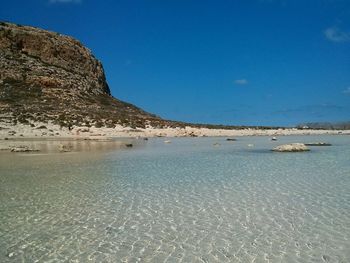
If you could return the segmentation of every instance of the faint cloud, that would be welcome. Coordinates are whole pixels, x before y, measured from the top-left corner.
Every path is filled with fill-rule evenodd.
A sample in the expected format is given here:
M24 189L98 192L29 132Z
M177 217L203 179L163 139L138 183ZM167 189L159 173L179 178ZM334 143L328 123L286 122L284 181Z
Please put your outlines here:
M341 30L337 27L328 27L324 32L325 37L329 40L333 42L349 42L350 40L350 33Z
M238 79L234 81L235 84L240 85L247 85L248 84L248 80L246 79Z
M350 95L350 87L349 87L344 90L343 91L344 94L349 95Z
M78 4L82 2L82 0L49 0L49 3L52 4L68 3L71 3Z

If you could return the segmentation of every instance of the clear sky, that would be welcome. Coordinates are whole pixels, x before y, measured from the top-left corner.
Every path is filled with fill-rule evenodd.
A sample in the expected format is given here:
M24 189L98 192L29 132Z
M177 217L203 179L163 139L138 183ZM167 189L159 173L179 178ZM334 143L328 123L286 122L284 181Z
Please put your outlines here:
M241 125L291 125L311 121L350 121L350 0L154 0L6 0L1 0L0 20L39 27L75 37L92 50L95 56L103 63L109 85L114 96L138 106L163 118L190 122Z

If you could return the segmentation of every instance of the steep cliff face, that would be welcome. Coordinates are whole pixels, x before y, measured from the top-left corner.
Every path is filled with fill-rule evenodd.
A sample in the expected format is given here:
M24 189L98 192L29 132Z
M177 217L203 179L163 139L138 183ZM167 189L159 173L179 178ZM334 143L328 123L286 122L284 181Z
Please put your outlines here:
M62 125L95 125L112 126L116 124L121 124L125 126L133 126L142 127L146 124L161 126L166 125L164 121L154 115L148 113L130 104L123 102L112 97L106 80L102 65L92 54L90 50L73 38L33 27L16 25L9 23L0 23L0 118L8 120L15 123L19 122L26 123L32 120L45 121L50 120Z

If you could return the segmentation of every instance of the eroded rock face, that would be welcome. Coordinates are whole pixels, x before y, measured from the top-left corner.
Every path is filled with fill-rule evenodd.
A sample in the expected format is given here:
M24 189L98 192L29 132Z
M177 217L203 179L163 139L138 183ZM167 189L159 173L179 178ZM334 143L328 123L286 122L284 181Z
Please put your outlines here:
M62 35L37 28L6 23L0 23L0 116L10 115L12 121L26 122L31 119L42 121L52 120L63 125L68 123L79 124L101 122L97 124L101 126L120 124L127 126L143 126L146 119L156 124L161 123L161 119L134 106L111 97L110 92L101 63L93 56L90 50L71 37Z
M11 78L15 80L27 80L28 83L35 83L41 85L48 85L63 86L67 80L60 75L54 74L65 72L69 77L76 76L71 80L80 81L79 83L71 83L74 85L80 84L79 88L96 94L103 93L110 94L101 63L93 57L89 49L85 48L80 42L70 37L47 31L25 26L19 26L12 24L4 23L0 25L0 48L2 51L2 66L1 79ZM22 68L22 72L14 72L13 67ZM48 66L52 70L47 70Z
M272 151L279 152L303 152L311 150L304 144L302 143L290 143L292 144L287 144L278 146L273 149L272 150Z

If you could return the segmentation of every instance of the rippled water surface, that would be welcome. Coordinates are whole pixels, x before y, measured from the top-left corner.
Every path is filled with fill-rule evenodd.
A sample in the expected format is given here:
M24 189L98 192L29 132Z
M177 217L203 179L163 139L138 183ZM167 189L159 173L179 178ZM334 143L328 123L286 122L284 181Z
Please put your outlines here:
M171 139L171 143L165 144L162 138L146 141L138 140L133 148L123 149L90 150L81 152L40 154L0 153L0 262L215 262L350 262L350 136L333 136L299 137L286 136L273 143L267 137L244 137L235 142L228 142L223 138L193 138ZM309 142L324 141L334 144L329 147L311 147L312 151L305 153L274 153L268 150L284 142Z

